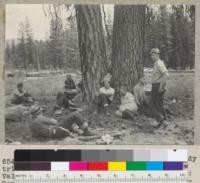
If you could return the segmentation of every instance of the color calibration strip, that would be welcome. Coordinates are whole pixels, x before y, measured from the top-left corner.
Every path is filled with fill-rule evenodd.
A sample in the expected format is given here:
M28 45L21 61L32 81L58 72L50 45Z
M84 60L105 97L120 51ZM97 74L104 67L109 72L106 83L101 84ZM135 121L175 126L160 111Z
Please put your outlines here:
M152 171L154 170L158 171L175 170L184 170L184 165L187 160L187 150L169 150L163 149L159 150L153 149L155 150L56 150L58 151L50 150L16 150L14 160L14 167L15 171L73 171L128 171L132 170L133 171L137 170L142 171L148 170Z
M184 170L184 162L133 162L129 161L125 162L121 161L122 162L21 162L15 163L15 171L147 171L164 171L171 170L169 171L175 170L173 171L180 170Z
M182 162L187 161L188 156L187 155L187 150L182 149L176 150L171 149L171 150L162 149L146 150L56 150L58 151L52 150L39 150L36 149L32 150L16 150L14 154L14 158L15 162L22 161L45 161L49 162L62 161L68 162L73 161L84 161L88 162L95 161L168 161L173 162L171 161Z

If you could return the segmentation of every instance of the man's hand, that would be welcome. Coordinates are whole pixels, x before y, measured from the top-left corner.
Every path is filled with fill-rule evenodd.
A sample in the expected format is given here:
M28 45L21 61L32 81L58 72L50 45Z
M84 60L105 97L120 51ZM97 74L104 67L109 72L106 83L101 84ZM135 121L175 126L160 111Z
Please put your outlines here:
M164 87L163 83L160 83L159 90L159 92L163 92L164 91Z
M166 71L163 75L162 79L160 83L159 90L159 92L163 92L165 89L164 88L166 84L166 82L168 78L168 74Z

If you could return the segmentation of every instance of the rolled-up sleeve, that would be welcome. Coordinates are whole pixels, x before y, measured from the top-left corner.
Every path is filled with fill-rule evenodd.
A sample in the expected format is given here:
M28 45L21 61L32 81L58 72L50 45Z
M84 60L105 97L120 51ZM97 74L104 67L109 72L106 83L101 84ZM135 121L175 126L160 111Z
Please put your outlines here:
M161 62L158 62L157 66L160 73L163 74L167 74L168 76L168 71L164 63L165 62L159 61Z

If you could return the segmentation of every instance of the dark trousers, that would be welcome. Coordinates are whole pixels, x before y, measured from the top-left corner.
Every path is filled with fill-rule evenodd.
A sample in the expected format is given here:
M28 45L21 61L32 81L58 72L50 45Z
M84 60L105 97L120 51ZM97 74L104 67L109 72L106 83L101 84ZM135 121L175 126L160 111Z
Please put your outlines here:
M78 93L70 93L64 92L64 93L66 96L68 100L72 100L77 94Z
M95 98L95 104L99 107L105 107L105 105L110 105L111 103L111 102L109 98L109 97L104 94L101 94Z
M22 104L27 105L32 103L34 99L28 96L20 96L22 97L18 97L11 101L11 103L17 105Z
M161 92L159 91L160 83L156 83L152 84L152 90L151 97L152 101L153 109L152 109L156 115L157 120L159 118L163 118L163 116L165 120L166 118L165 111L163 106L163 102L165 90Z
M62 107L66 109L69 109L71 107L75 107L73 108L77 107L77 106L71 103L69 103L69 100L65 93L59 92L57 95L57 106L59 106L61 108Z

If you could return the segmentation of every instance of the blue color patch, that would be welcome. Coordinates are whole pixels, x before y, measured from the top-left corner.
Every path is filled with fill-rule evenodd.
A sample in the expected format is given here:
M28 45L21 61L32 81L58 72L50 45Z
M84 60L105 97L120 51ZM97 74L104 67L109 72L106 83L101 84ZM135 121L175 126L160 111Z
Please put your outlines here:
M146 162L146 170L163 170L163 162L154 162L150 161L152 162Z

